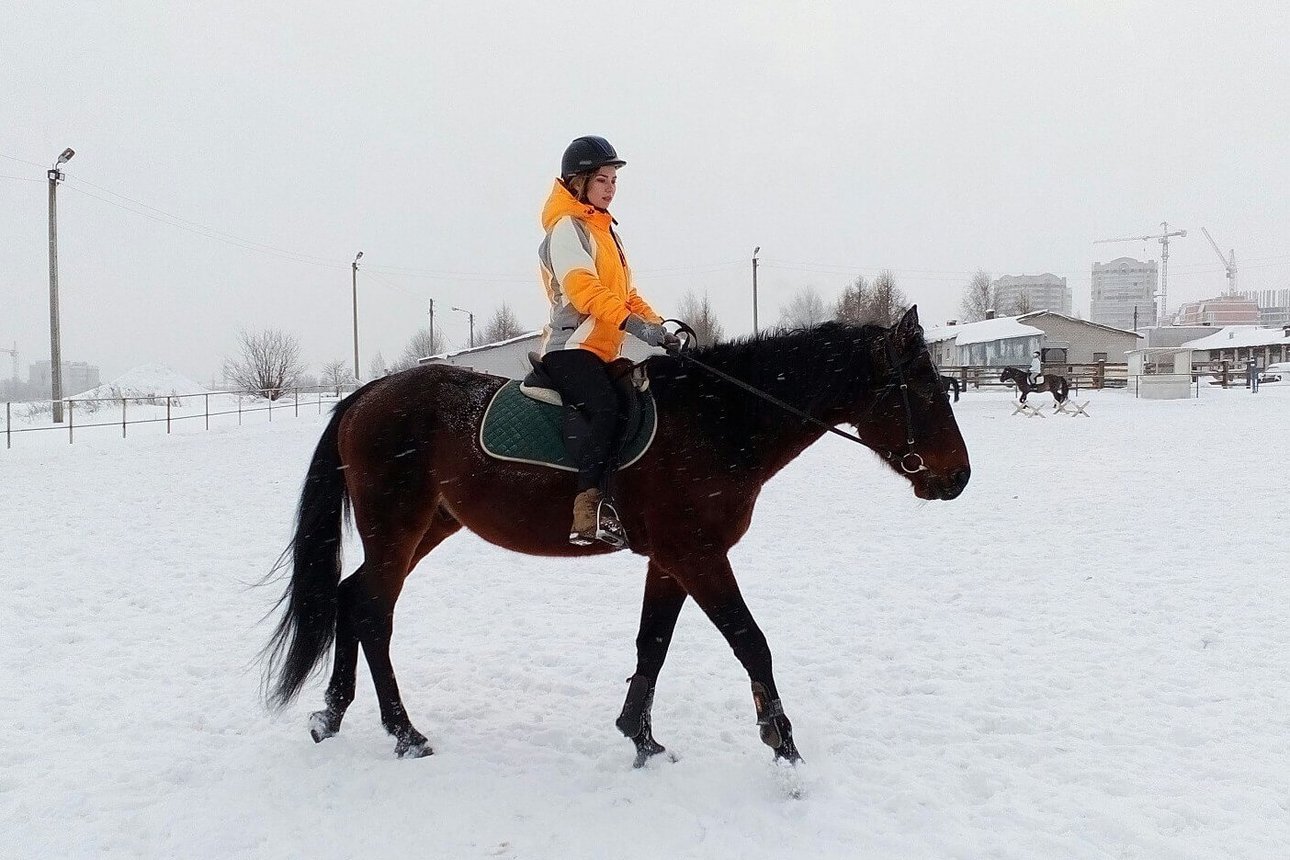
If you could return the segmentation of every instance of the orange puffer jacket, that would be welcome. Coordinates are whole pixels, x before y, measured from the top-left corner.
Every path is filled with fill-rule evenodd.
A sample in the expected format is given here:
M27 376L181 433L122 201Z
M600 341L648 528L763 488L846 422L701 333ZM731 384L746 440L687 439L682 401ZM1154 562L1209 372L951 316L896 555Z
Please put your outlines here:
M651 322L661 322L661 317L634 291L630 269L608 213L579 201L557 180L544 207L541 221L546 234L539 250L542 279L551 307L550 321L545 327L542 348L542 354L563 349L585 348L607 362L618 357L625 334L620 326L632 312Z

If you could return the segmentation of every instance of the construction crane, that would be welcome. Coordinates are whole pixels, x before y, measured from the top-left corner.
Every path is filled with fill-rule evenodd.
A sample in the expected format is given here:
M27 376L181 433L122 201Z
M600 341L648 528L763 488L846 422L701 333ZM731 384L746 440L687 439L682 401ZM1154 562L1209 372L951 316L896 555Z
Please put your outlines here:
M1167 222L1162 222L1163 232L1159 235L1138 236L1112 239L1095 240L1093 244L1133 241L1140 241L1157 240L1162 244L1161 262L1160 305L1158 321L1163 322L1167 309L1167 267L1169 240L1173 236L1183 237L1187 235L1187 230L1169 231Z
M19 368L18 353L15 342L14 349L0 348L0 352L8 353L11 357L12 361L12 375L13 381L17 382L19 378Z
M1235 259L1234 249L1229 250L1230 259L1224 257L1219 247L1206 228L1202 227L1202 231L1222 261L1226 270L1226 276L1229 282L1228 293L1234 296L1237 292L1237 270Z

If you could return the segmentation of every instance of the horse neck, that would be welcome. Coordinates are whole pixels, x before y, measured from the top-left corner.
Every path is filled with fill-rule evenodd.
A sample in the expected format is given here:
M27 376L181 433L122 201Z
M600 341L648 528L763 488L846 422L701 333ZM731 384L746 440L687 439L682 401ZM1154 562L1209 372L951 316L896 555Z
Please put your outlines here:
M832 426L873 386L867 383L868 370L867 357L857 354L867 347L853 335L849 338L813 342L798 334L753 341L734 354L715 351L707 363L739 380ZM698 418L710 427L711 437L735 445L742 466L756 468L765 480L788 464L827 431L819 425L805 420L751 392L695 369L693 373L698 383L692 403Z

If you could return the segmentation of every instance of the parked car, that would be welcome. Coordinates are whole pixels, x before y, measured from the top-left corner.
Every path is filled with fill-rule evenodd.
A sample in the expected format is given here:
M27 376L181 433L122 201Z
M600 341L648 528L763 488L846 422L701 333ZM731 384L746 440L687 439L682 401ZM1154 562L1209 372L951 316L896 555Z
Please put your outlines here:
M1259 380L1260 384L1272 382L1279 382L1285 379L1290 379L1290 362L1270 363L1261 373Z

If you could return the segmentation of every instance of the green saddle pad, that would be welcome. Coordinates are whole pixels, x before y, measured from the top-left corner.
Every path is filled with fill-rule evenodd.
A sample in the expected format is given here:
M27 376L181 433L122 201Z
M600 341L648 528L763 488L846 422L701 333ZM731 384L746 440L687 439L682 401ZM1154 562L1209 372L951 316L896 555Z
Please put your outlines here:
M501 386L492 398L481 423L480 442L485 453L498 459L546 466L567 471L577 471L577 467L566 451L563 436L564 407L559 407L537 401L523 394L516 379ZM653 396L647 393L641 400L641 420L621 459L620 469L632 465L644 454L653 440L657 426L657 416Z

